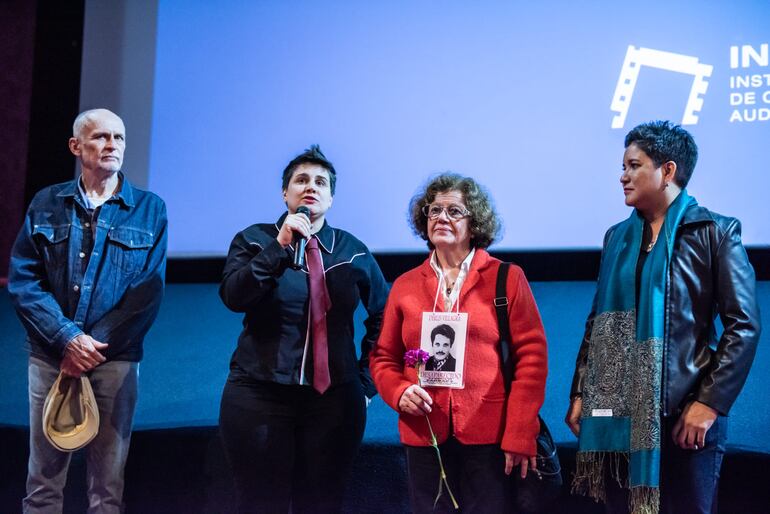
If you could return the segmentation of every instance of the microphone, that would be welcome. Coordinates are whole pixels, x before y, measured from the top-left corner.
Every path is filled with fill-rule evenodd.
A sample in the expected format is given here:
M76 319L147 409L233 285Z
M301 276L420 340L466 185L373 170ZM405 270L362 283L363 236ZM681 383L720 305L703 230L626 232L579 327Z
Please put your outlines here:
M305 248L308 241L300 234L295 232L294 237L294 257L292 267L298 270L304 267ZM299 206L294 213L298 214L304 214L309 217L310 213L309 209L305 206Z

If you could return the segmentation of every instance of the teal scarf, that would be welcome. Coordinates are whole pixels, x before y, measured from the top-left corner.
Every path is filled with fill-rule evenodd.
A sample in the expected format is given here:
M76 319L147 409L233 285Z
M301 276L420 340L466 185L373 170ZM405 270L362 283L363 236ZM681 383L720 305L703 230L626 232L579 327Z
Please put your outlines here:
M590 337L584 388L576 475L573 484L573 491L590 496L597 500L605 500L605 466L609 466L609 474L620 483L619 465L621 457L628 461L628 483L620 484L630 489L630 513L656 514L659 508L659 493L661 436L661 404L662 360L665 331L664 322L667 274L674 247L676 231L686 210L697 203L684 189L669 207L657 241L644 264L640 279L639 302L636 306L636 270L645 222L637 211L614 229L604 248L596 296L596 310Z

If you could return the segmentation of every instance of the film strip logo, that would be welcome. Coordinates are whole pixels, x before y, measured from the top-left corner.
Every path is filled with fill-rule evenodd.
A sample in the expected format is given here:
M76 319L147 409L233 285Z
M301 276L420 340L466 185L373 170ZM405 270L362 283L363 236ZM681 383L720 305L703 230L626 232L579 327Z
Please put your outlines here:
M706 78L711 76L714 66L697 62L699 58L685 55L630 45L627 50L623 66L616 87L611 105L611 110L616 112L611 125L612 129L623 128L628 112L641 67L646 66L664 70L692 75L693 81L681 124L686 125L696 124L698 120L698 113L703 107L703 96L706 92L708 85Z

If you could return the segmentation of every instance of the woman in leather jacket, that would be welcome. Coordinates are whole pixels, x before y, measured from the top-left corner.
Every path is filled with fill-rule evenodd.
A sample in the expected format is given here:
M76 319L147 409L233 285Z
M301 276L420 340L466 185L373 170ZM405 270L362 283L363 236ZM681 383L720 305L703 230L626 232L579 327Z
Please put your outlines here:
M726 416L749 374L760 332L754 273L741 240L741 227L738 219L722 216L698 205L685 189L697 160L697 147L689 132L668 122L657 121L636 126L626 137L621 181L627 205L635 209L628 219L610 228L605 236L598 286L577 359L566 423L579 439L578 464L572 490L605 502L607 512L716 512L715 498L726 436ZM714 320L718 314L724 330L718 338Z

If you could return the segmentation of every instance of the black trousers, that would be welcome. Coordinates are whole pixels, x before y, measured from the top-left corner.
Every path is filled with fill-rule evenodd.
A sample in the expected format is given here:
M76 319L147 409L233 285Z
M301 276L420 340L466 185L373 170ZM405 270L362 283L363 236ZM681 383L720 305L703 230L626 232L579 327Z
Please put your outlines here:
M288 513L290 507L293 514L310 513L340 513L347 478L363 436L366 418L366 406L361 384L357 381L331 387L322 396L309 386L285 385L269 382L252 382L230 377L224 388L220 410L220 429L227 457L233 471L239 513Z
M721 464L724 456L727 433L727 417L719 416L706 434L705 446L698 450L685 450L675 445L671 436L677 417L665 418L662 424L660 493L661 500L660 514L715 514L717 510L717 495ZM628 512L628 489L622 488L610 476L604 476L607 487L607 502L604 508L608 514L623 514ZM627 475L627 468L620 470Z
M446 442L439 445L441 455L448 481L463 514L502 514L510 512L511 498L511 483L509 477L504 474L505 458L498 444L484 445L464 445L451 436ZM434 501L438 490L440 468L434 447L418 447L405 445L409 485L410 503L414 514L433 513L457 513L445 489L435 508Z

